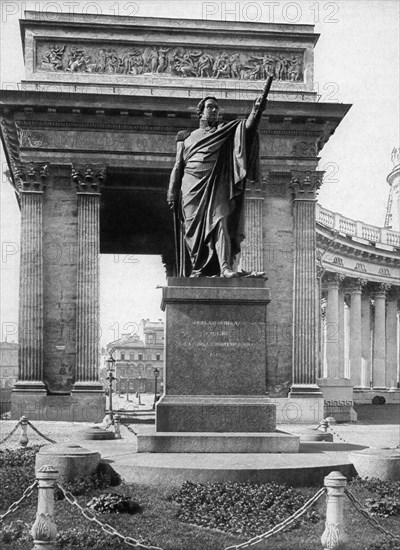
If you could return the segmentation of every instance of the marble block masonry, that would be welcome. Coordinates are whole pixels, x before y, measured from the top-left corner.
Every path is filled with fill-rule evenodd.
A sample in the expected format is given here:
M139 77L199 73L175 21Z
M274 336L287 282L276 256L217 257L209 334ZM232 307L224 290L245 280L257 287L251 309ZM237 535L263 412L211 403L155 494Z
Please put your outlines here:
M298 452L300 438L276 431L276 406L270 402L266 394L266 372L267 305L270 300L265 280L252 278L226 279L218 278L169 278L167 286L163 288L162 308L166 310L166 362L164 394L156 406L156 430L138 434L138 452Z
M166 200L169 177L175 160L177 132L198 127L197 102L210 94L218 98L223 121L246 118L267 77L275 76L259 129L261 180L246 186L245 214L246 222L241 264L244 270L266 272L270 294L258 283L236 281L236 288L213 282L193 288L170 279L164 291L168 328L166 393L158 407L157 434L165 433L175 425L180 435L189 429L224 429L226 433L275 433L274 403L277 422L316 422L324 416L323 392L317 382L321 361L316 259L316 198L323 174L317 171L319 154L351 106L319 101L314 82L314 50L319 37L312 25L129 17L27 11L20 22L26 74L18 90L2 90L0 125L10 176L21 210L21 245L19 335L19 375L11 398L12 417L46 420L101 421L105 410L104 388L99 380L99 255L161 255L168 278L174 275L174 225ZM268 314L264 332L250 353L251 330L261 334L266 306ZM216 295L225 297L223 309L221 300L206 305Z

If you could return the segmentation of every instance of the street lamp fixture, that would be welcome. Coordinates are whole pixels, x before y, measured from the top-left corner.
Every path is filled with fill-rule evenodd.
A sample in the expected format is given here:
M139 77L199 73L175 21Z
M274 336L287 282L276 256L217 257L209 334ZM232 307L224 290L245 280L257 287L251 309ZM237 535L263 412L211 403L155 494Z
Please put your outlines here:
M155 410L156 403L157 399L157 383L160 372L161 371L157 368L154 368L154 372L155 388L154 397L153 410Z
M110 350L109 355L106 361L107 365L108 372L108 376L106 378L109 382L109 409L110 419L112 423L114 422L113 415L112 397L113 389L113 381L117 380L114 376L115 368L115 360L112 355L115 350L114 348Z

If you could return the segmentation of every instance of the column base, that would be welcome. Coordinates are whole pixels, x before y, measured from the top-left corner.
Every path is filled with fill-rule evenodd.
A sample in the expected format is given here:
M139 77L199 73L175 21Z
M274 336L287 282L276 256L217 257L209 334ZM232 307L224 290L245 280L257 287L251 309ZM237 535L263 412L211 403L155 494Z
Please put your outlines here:
M82 382L75 382L72 389L72 394L77 393L97 393L104 394L104 388L102 384L98 381L86 381Z
M318 378L317 381L322 391L324 399L324 417L333 417L338 422L357 422L357 414L353 407L354 407L353 393L353 385L352 380L343 378Z
M39 394L46 395L47 393L45 384L41 381L17 381L14 386L13 392L34 392Z
M99 393L91 392L90 393L78 392L74 395L46 395L46 392L39 392L18 390L13 392L11 396L11 419L19 420L21 416L26 416L29 420L52 421L89 422L93 423L102 422L105 415L106 405L105 396Z
M271 398L268 400L276 406L276 422L278 426L281 424L318 424L324 417L324 404L322 395L319 391L312 394L308 394L302 393L298 395L291 392L287 398Z
M303 397L318 396L322 397L321 390L317 384L293 384L290 389L289 397Z

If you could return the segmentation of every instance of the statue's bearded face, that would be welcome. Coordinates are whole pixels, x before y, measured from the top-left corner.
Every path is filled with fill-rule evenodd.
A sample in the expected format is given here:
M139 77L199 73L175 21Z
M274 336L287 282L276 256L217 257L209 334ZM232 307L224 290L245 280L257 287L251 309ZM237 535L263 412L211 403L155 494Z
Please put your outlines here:
M206 120L209 123L213 123L217 120L219 112L219 107L216 101L212 99L208 99L205 103L203 112L201 118L202 120Z

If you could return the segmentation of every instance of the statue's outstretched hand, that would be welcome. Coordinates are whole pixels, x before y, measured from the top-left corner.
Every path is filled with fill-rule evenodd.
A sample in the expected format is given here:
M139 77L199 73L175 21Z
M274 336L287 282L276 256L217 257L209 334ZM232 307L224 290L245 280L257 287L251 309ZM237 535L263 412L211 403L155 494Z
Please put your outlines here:
M259 109L262 113L265 110L267 101L265 100L264 102L262 96L260 96L256 98L254 102L254 109L255 111L259 111Z

